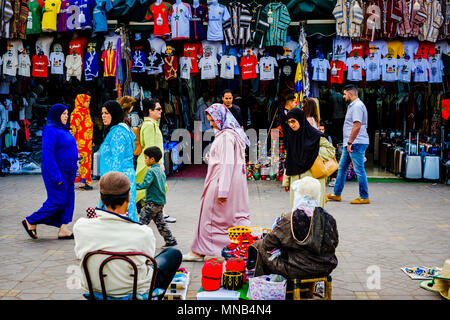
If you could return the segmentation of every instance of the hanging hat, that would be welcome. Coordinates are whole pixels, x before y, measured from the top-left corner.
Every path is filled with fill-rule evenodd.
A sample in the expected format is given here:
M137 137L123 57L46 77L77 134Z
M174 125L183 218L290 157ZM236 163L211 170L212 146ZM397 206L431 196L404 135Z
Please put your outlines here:
M420 286L422 288L433 292L437 292L441 294L441 296L450 301L450 259L447 259L444 264L442 270L430 280L421 281Z

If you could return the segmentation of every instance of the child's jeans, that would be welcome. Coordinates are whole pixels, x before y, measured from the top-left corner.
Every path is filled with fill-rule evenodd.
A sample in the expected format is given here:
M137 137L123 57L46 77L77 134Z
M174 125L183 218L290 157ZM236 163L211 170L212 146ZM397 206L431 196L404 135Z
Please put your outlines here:
M164 219L163 212L164 205L159 205L151 201L145 203L145 205L140 212L140 222L147 225L153 220L155 223L160 234L164 238L166 245L172 244L176 241L168 227Z

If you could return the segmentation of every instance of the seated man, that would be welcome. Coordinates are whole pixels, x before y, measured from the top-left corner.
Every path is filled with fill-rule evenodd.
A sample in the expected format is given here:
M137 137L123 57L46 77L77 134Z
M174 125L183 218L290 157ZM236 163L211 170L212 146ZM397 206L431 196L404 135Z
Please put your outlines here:
M81 218L75 223L73 231L75 239L75 251L77 258L82 260L87 253L98 250L118 252L143 252L151 256L155 256L155 239L152 229L147 226L133 221L127 217L127 211L130 195L130 180L122 173L113 171L106 174L101 178L99 184L100 188L101 200L106 210L96 208L95 213L97 217L92 219ZM124 261L115 260L106 264L104 270L106 291L108 296L118 298L131 295L133 286L132 268L130 264ZM168 248L155 257L158 267L155 288L167 289L182 261L182 254L178 249ZM153 268L145 263L147 259L143 256L130 257L136 264L138 269L137 290L138 296L148 293L153 272ZM100 264L108 256L102 255L95 255L87 260L94 292L101 293L101 286L98 272ZM82 291L89 292L87 283L83 272L82 283Z
M318 206L321 186L319 181L311 177L305 177L293 183L292 187L296 193L294 203L293 212L281 218L271 232L262 239L255 242L249 247L248 268L255 267L254 276L273 274L279 274L288 279L328 276L336 266L338 262L335 254L335 250L338 244L338 234L335 219L322 208Z

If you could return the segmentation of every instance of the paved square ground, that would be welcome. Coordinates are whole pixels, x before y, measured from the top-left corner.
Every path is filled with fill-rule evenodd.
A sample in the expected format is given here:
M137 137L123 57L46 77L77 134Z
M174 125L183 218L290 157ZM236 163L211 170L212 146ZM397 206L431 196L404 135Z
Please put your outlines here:
M446 185L427 183L369 183L371 205L349 205L350 201L358 196L358 183L350 182L345 185L342 202L329 202L325 208L336 218L339 235L339 245L337 249L338 266L333 272L333 300L383 299L407 300L442 299L439 295L420 288L418 280L412 280L399 269L405 266L441 266L450 256L449 244L450 240L450 189ZM30 176L8 176L0 179L0 299L42 300L83 300L78 284L79 261L75 257L73 240L57 241L57 228L38 226L39 240L31 240L20 223L25 217L40 207L47 197L41 175ZM177 218L177 222L169 225L179 243L179 248L184 254L188 252L196 230L204 179L188 179L168 178L169 188L165 212ZM252 225L270 227L276 216L288 210L289 194L283 191L279 182L267 181L248 181ZM85 215L85 208L98 205L98 180L91 191L77 190L74 221ZM194 299L201 284L201 269L203 264L190 262L181 265L190 271L192 276L187 299ZM155 226L150 224L156 236L158 249L164 243Z

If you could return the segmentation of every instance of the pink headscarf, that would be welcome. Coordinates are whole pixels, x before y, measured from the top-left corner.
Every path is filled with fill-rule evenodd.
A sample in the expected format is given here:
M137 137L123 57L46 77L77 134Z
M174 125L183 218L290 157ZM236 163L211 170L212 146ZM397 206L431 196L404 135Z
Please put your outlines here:
M211 116L219 129L219 130L230 129L234 130L240 136L247 146L250 146L250 142L247 136L231 112L224 105L219 103L214 103L204 111Z

